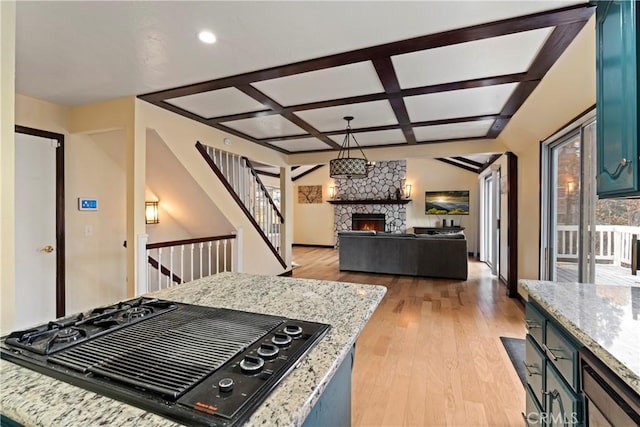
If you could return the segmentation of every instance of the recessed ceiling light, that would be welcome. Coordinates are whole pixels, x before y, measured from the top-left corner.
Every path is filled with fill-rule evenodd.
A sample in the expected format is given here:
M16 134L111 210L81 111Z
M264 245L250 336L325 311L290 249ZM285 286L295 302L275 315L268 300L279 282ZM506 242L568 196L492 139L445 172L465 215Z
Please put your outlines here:
M207 30L203 30L198 34L198 38L203 42L208 44L212 44L216 42L216 36L212 32Z

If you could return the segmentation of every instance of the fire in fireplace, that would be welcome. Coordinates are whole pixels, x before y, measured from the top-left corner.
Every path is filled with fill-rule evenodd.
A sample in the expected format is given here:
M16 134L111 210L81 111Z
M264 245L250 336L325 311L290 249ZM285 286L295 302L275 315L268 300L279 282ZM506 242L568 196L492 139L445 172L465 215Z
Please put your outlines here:
M354 213L352 216L352 230L366 230L385 231L385 214L361 214Z

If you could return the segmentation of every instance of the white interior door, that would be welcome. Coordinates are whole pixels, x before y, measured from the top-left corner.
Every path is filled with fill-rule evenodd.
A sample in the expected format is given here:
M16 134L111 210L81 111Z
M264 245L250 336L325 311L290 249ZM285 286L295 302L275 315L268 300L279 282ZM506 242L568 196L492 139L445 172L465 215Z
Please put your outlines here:
M56 318L56 155L56 140L20 133L15 133L15 178L16 258L15 325L16 329L32 326Z

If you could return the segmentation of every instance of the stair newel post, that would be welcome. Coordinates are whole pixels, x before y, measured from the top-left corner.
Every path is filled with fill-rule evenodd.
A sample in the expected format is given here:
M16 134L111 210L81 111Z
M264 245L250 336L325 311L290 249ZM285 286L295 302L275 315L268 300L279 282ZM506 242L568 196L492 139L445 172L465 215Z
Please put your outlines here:
M161 278L162 280L162 275L160 269L161 264L162 266L162 248L158 248L158 281L157 279L158 290L162 289Z
M216 273L217 275L220 271L219 261L220 251L220 242L218 239L215 244L216 248Z
M223 262L224 270L226 273L227 269L227 244L228 240L226 239L224 240L223 241Z
M207 247L208 255L207 253L208 265L208 275L211 275L212 267L212 242L210 241L208 242L207 243Z
M194 262L193 264L194 256L194 244L191 244L190 247L190 273L191 279L189 280L193 281L194 279L194 273L193 275L194 269Z
M186 277L184 275L184 251L185 253L184 245L181 245L180 248L181 248L180 253L180 277L182 278Z
M203 274L203 249L204 245L205 244L201 243L199 245L199 277L203 277L202 272Z
M148 252L149 252L146 248L148 238L148 234L138 234L137 249L138 254L137 289L137 294L141 295L149 292L148 273Z
M174 246L170 246L170 266L169 270L170 273L168 277L168 282L169 286L173 286L174 268Z
M243 272L243 230L242 226L237 228L235 243L233 245L235 252L233 259L234 259L235 265L232 267L234 272Z

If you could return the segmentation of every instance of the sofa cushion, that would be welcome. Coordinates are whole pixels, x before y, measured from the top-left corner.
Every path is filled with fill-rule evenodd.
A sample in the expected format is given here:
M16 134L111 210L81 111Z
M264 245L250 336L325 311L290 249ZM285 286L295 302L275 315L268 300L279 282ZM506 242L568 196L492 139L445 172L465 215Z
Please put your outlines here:
M422 234L416 235L416 237L424 239L464 239L467 237L462 233L457 233L453 234Z
M376 235L376 231L374 230L348 230L346 231L340 231L339 230L338 235Z

